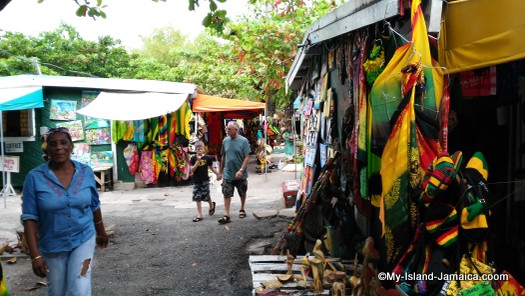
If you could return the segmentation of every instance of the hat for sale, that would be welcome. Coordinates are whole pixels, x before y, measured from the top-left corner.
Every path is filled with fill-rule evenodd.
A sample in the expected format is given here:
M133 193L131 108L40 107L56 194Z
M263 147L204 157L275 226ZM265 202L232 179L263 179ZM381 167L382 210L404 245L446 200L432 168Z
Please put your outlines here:
M427 232L437 245L444 247L449 247L457 242L459 226L457 211L452 205L440 202L435 202L429 207L426 218L425 227Z
M463 204L463 208L461 211L461 230L462 236L466 238L469 242L476 243L482 243L489 235L488 216L490 213L488 209L487 200L489 195L486 183L488 176L488 166L481 152L476 152L469 161L463 173L463 176L466 181L466 198Z
M461 165L462 159L462 151L457 151L451 157L447 152L443 152L438 155L429 166L423 178L421 186L422 191L419 199L427 205L433 201L440 193L446 190L456 177L458 171Z

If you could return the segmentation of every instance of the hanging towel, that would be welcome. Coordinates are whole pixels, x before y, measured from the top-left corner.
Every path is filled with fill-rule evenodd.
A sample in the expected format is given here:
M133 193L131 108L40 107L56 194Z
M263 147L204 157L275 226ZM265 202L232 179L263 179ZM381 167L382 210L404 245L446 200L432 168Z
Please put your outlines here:
M135 120L137 121L133 121L134 133L133 141L136 142L144 142L144 137L145 139L144 132L144 128L145 128L143 120Z

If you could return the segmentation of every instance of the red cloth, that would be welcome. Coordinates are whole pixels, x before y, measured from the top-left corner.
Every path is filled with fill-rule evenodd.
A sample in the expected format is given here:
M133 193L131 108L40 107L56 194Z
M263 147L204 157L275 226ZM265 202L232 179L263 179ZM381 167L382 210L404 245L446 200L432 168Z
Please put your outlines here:
M496 84L497 86L496 67L494 66L483 68L484 69L469 71L461 72L460 75L462 95L465 96L483 96L496 95Z
M216 155L220 153L221 149L222 140L224 136L224 132L221 113L217 112L211 112L207 114L208 138L208 154L212 155Z

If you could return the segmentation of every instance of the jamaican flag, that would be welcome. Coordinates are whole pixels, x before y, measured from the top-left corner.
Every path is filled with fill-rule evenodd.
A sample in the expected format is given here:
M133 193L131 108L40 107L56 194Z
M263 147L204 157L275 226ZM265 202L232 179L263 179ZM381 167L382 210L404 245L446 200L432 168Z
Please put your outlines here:
M372 87L370 95L370 123L369 127L370 151L368 161L369 177L378 173L381 178L381 193L372 197L372 204L380 209L379 217L382 224L382 233L385 239L387 263L395 263L410 242L406 238L413 236L413 228L417 219L415 205L411 203L413 191L419 184L426 168L442 149L443 138L440 134L446 127L447 108L442 108L441 103L445 95L443 71L431 56L430 48L424 16L420 6L422 0L413 0L411 10L412 32L411 41L397 49L394 55Z

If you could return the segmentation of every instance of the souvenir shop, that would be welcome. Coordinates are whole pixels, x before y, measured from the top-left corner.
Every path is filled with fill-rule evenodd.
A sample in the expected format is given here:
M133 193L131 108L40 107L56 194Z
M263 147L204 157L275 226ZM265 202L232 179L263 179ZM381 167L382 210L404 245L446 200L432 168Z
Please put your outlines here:
M359 282L350 282L355 293L357 285L363 295L376 295L379 286L395 290L402 295L455 295L481 289L504 295L522 295L525 270L525 220L521 214L525 206L520 180L525 177L521 155L525 152L523 140L525 79L525 53L520 31L525 21L515 16L507 23L492 26L482 34L474 34L475 28L458 24L469 14L476 25L487 19L472 15L472 11L487 13L516 10L509 2L523 8L524 4L511 1L497 5L476 1L452 1L446 5L439 1L398 1L365 1L360 4L350 1L309 27L287 78L287 85L297 99L304 149L304 165L296 205L296 214L288 229L281 247L296 256L314 251L320 239L325 256L353 259L363 265ZM459 274L506 275L488 282L411 279L408 274ZM378 279L379 272L390 272L404 278L396 280ZM477 42L490 48L478 52ZM462 29L462 40L454 33ZM498 46L507 42L509 47Z
M202 90L194 84L147 80L121 79L34 75L0 77L0 91L8 100L8 111L4 111L3 126L8 133L4 132L4 141L17 148L4 151L6 155L19 160L19 171L13 173L9 181L18 190L22 185L25 177L29 170L44 162L42 146L43 136L49 128L60 127L68 127L75 145L71 158L91 166L101 190L109 189L113 181L135 182L135 176L140 177L145 184L164 184L183 181L187 174L185 170L186 164L188 140L191 134L189 122L193 116L187 101Z
M265 104L197 94L193 99L183 102L177 110L167 114L139 120L112 120L112 142L123 148L121 153L130 175L135 176L135 182L140 186L176 186L189 184L191 180L189 160L194 150L195 141L203 140L208 148L208 154L216 156L220 153L220 146L225 135L225 123L230 120L237 120L243 127L242 134L248 137L252 130L248 126L249 121L265 110Z

